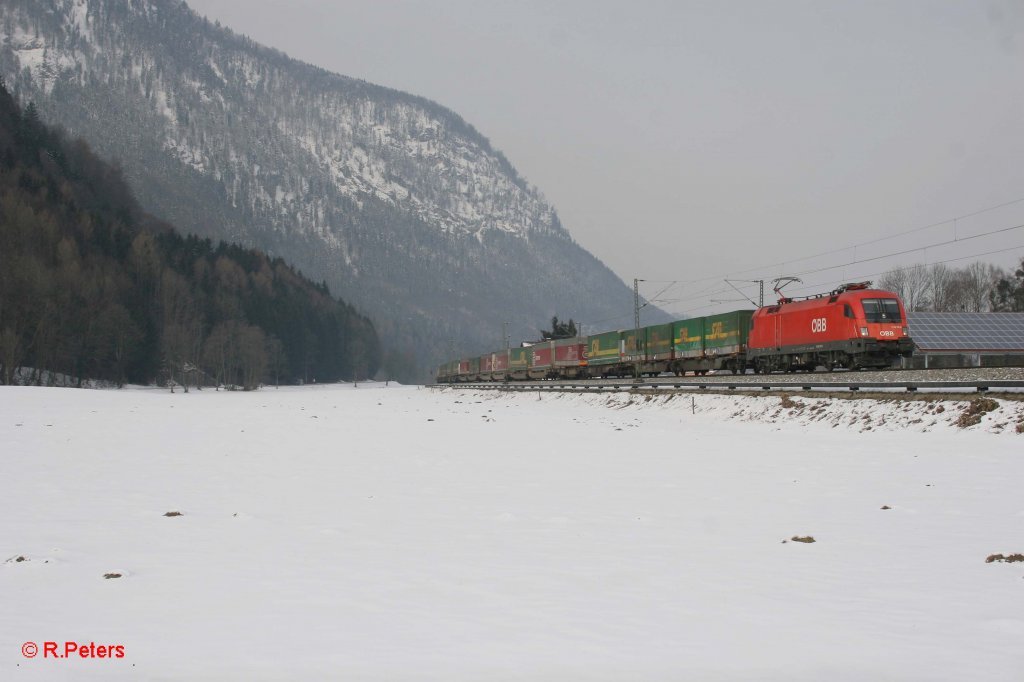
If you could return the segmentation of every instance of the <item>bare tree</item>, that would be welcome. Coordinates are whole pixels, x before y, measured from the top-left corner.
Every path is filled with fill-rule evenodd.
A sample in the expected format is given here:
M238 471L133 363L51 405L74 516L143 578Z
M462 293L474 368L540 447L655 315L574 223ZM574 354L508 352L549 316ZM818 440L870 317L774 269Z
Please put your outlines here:
M143 336L133 321L129 312L124 306L114 303L105 308L99 319L102 354L110 365L118 387L122 387L126 382L126 370L128 359Z
M21 343L19 334L9 327L5 327L0 332L0 384L13 384L15 373L21 365L21 361L24 356L24 349Z
M170 269L166 267L161 277L159 297L164 322L163 327L162 350L173 380L176 373L186 392L188 391L189 374L198 371L203 336L201 320L197 306L185 279Z
M231 369L237 364L233 354L235 349L232 337L231 326L238 324L233 321L225 323L220 323L215 326L204 343L202 356L203 365L207 372L213 375L218 390L221 385L228 383Z
M906 309L911 312L926 310L930 304L929 295L931 288L931 275L927 266L919 264L903 268L896 268L885 273L879 280L879 287L897 294L902 300Z
M238 349L242 381L242 385L245 390L253 390L258 389L267 367L267 356L265 336L263 332L259 327L250 325L241 325L239 329Z
M988 263L974 262L958 272L958 283L961 289L961 310L968 312L985 312L990 310L990 299L998 281L1007 275L1006 271L1001 268Z
M942 263L927 266L920 264L888 271L879 280L879 287L898 293L909 311L963 312L985 312L1000 307L994 303L999 297L996 290L1000 281L1008 281L1009 274L1001 268L988 263L975 262L961 269L952 268Z
M959 291L955 281L955 271L943 263L932 264L928 269L929 285L928 300L930 310L937 312L959 310Z
M269 368L273 375L274 379L275 387L279 387L280 383L280 376L286 367L287 363L287 358L285 354L284 345L281 340L273 336L268 336L266 342L266 353L269 364Z

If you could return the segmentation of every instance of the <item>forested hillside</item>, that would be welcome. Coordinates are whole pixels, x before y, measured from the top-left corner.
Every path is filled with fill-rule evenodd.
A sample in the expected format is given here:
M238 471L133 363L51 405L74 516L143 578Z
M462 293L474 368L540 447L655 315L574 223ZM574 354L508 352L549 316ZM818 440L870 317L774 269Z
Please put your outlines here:
M29 381L41 383L56 375L121 383L173 380L181 384L220 383L254 389L261 381L326 381L373 376L379 364L379 343L373 325L350 306L331 297L326 285L309 282L280 258L272 259L259 251L191 236L185 237L141 211L119 170L100 161L82 140L67 140L63 134L42 124L34 105L22 112L4 85L0 85L0 383L13 384L18 367L33 368Z

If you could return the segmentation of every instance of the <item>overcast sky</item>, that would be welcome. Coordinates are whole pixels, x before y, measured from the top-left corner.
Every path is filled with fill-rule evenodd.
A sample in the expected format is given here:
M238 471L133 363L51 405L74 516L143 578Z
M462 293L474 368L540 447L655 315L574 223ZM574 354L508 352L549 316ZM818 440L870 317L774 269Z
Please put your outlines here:
M1024 4L1021 0L748 2L404 0L187 0L200 13L254 39L329 70L428 97L456 111L483 133L554 206L574 238L626 280L647 279L641 291L652 297L672 281L680 281L659 296L667 310L695 313L736 305L709 301L737 297L719 292L724 274L747 279L804 273L805 293L828 289L841 282L874 276L895 264L941 261L1003 249L978 259L1010 266L1024 256L1024 227L973 240L964 237L1024 224ZM893 239L873 241L1020 199L1011 205ZM867 260L924 244L932 248L887 259ZM808 271L856 261L866 262L813 273Z

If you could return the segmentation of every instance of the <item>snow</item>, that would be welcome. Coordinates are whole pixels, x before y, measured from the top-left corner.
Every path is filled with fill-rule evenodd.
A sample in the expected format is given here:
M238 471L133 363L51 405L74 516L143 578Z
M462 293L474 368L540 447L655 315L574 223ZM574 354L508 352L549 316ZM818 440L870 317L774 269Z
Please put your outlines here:
M86 41L91 41L93 38L88 16L88 0L76 0L70 11L70 17L71 25L75 26Z
M786 408L778 396L690 395L677 397L508 394L360 384L259 390L252 393L0 388L0 657L5 679L714 680L1020 680L1024 674L1024 565L984 561L991 554L1024 552L1023 436L1015 432L1021 403L1007 400L969 429L953 425L967 403L949 400L906 403L799 397ZM68 641L124 645L123 660L22 658L22 642ZM796 536L814 536L816 543L782 542Z

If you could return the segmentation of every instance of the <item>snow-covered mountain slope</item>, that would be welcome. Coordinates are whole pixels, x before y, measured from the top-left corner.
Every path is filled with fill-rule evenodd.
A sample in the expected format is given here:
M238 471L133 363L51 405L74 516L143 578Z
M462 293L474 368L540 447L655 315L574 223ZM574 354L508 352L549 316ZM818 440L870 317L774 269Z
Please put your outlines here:
M0 650L14 680L601 680L802 681L838 680L1019 681L1024 620L1019 608L1024 564L986 558L1024 553L1020 483L1024 477L1023 436L997 424L1021 420L1021 404L1004 400L978 424L961 428L951 422L968 407L962 400L908 402L806 398L787 408L779 396L680 396L675 399L430 390L360 383L249 392L94 391L0 387ZM124 646L121 659L43 658L44 641ZM18 652L26 641L41 647L32 660Z
M502 322L510 322L516 335L529 336L553 314L591 321L630 314L629 289L609 270L573 242L554 210L471 125L437 103L302 64L203 19L176 0L3 0L0 72L20 99L35 101L43 117L85 138L104 155L118 160L145 207L183 230L257 246L284 257L372 315L393 351L418 353L421 360L438 360L456 347L464 353L487 351L499 340Z

